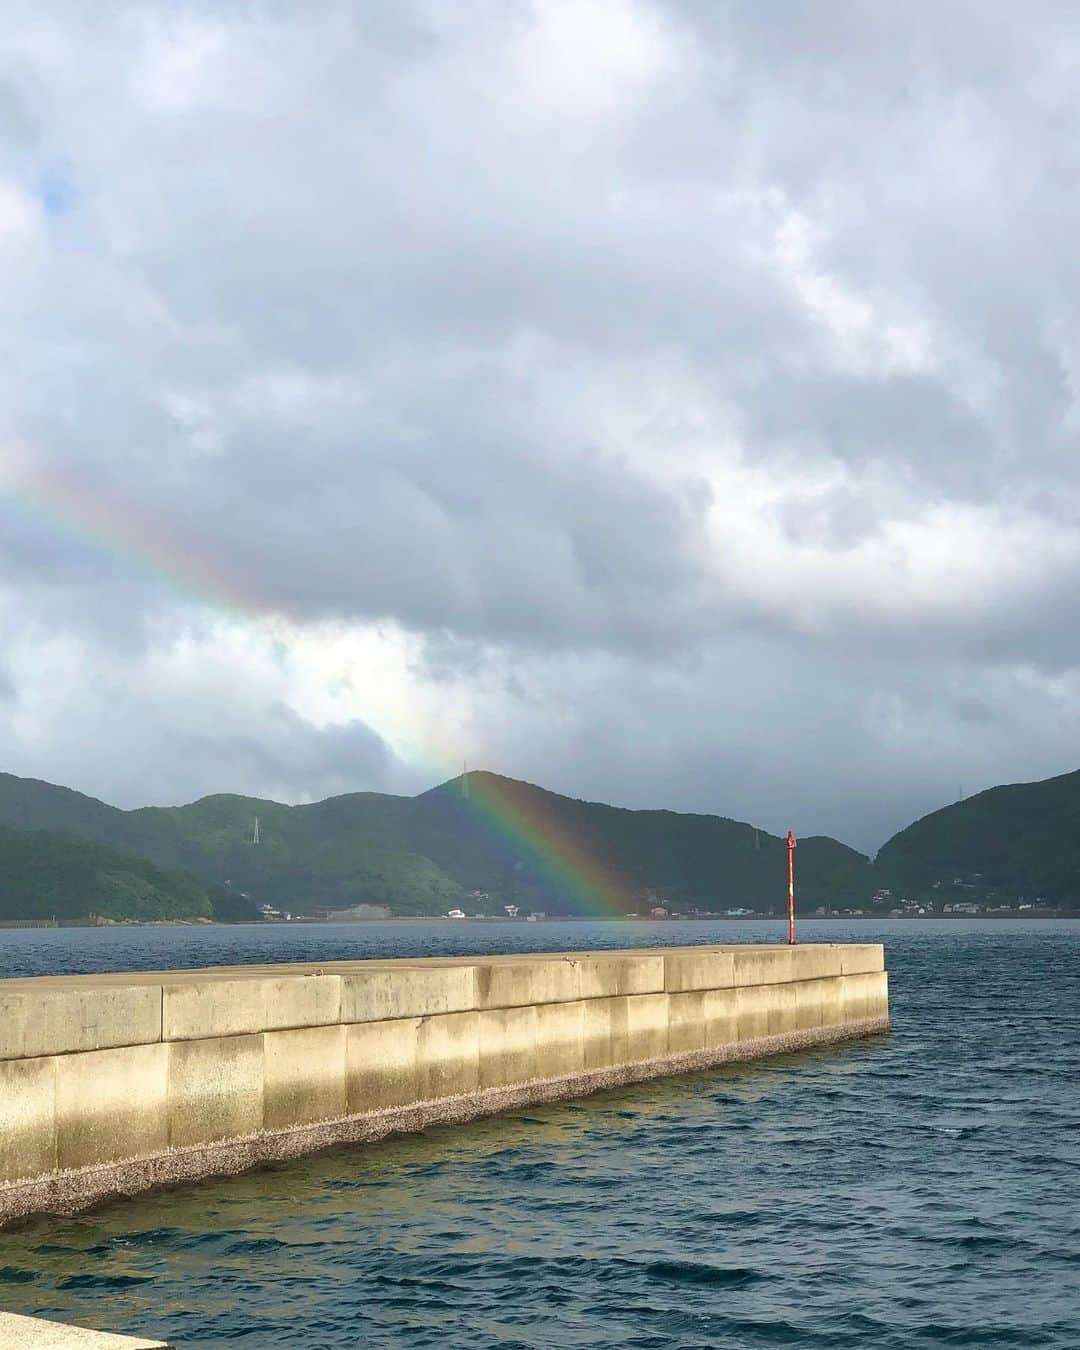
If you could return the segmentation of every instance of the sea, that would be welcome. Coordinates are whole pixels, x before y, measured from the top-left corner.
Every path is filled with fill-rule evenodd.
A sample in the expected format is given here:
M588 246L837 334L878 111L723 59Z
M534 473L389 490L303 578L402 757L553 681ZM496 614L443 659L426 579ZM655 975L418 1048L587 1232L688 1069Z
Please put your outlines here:
M870 1039L621 1088L583 1099L331 1152L224 1180L113 1201L74 1218L37 1219L0 1233L0 1308L98 1328L164 1338L183 1350L235 1347L269 1350L441 1347L456 1350L829 1348L1080 1347L1080 921L819 921L801 925L802 940L884 940L890 974L892 1031ZM0 930L0 976L232 963L782 940L781 924L764 922L680 923L403 923L244 927Z

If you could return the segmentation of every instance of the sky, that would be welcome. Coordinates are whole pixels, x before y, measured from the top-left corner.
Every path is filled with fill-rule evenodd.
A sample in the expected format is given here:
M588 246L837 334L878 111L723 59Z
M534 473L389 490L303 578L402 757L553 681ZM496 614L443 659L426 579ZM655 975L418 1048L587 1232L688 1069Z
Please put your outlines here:
M778 832L829 833L870 852L913 818L987 786L1080 768L1080 16L1055 0L829 0L455 0L215 4L14 0L5 7L0 77L0 770L61 782L126 807L231 790L301 802L355 789L416 793L470 764L592 799L730 815Z

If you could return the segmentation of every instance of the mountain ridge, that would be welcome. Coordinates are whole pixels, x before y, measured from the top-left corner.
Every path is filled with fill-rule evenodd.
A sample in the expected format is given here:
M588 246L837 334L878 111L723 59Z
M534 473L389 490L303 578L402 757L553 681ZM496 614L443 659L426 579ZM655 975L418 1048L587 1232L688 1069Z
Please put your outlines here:
M601 907L646 910L651 903L684 906L758 905L776 899L783 840L743 822L710 814L627 808L565 796L523 781L475 769L411 797L371 792L349 793L295 806L240 794L208 794L182 806L118 808L60 785L0 773L0 825L18 829L48 829L110 846L281 908L304 912L375 903L403 913L444 913L474 892L486 893L488 905L522 903L559 913L597 912ZM863 889L866 856L825 835L802 840L803 896L818 898L840 889L854 896ZM550 863L548 834L576 861L562 869ZM500 813L515 825L502 833L492 820ZM252 844L254 815L260 820L260 844ZM589 878L578 884L574 867ZM469 793L489 799L484 808Z
M75 920L93 917L106 920L232 919L255 916L254 908L189 874L161 869L149 861L99 843L65 834L38 830L15 830L0 825L0 920Z
M925 896L944 887L994 892L1006 897L1032 896L1080 907L1080 773L1080 769L1045 779L996 785L929 813L894 834L877 853L874 866L880 882Z
M655 906L689 912L741 907L776 912L783 904L784 839L742 821L709 813L622 807L569 796L485 770L474 770L411 796L356 791L297 805L234 793L212 793L180 806L120 808L61 785L0 773L0 827L8 832L40 832L117 851L128 859L127 894L139 891L137 861L171 876L161 894L188 894L178 877L198 879L217 917L255 916L255 902L310 915L372 903L397 914L437 914L459 906L495 914L506 903L557 914L642 913ZM903 897L939 912L949 899L1034 897L1080 911L1080 770L1043 780L999 785L927 814L886 840L874 860L827 835L806 836L797 844L797 895L800 912L843 906L886 910ZM0 889L16 864L5 856L4 837L0 837Z

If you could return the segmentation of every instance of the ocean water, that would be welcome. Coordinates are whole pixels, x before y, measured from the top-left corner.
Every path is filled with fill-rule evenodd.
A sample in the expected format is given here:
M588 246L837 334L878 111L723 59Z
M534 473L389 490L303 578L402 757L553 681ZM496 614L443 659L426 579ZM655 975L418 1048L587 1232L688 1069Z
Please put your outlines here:
M1080 923L967 921L803 924L804 940L884 939L890 968L893 1030L885 1037L614 1090L590 1098L331 1153L223 1181L115 1202L73 1219L40 1219L0 1234L0 1307L108 1329L161 1335L181 1347L334 1350L355 1347L655 1348L860 1347L1080 1347ZM402 925L256 929L0 930L0 974L419 953L584 948L780 938L778 924Z

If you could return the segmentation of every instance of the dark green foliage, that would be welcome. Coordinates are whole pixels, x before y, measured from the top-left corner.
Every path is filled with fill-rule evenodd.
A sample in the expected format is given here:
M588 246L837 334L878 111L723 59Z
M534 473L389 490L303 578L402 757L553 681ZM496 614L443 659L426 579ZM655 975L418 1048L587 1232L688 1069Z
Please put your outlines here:
M260 921L264 917L253 900L241 894L209 882L203 882L210 900L212 917L217 922L227 923Z
M108 919L185 919L212 916L214 906L207 887L190 875L163 871L148 861L72 836L40 831L22 831L0 828L0 919L29 918L81 919L93 915Z
M919 895L932 893L934 881L949 883L957 877L981 893L994 889L1004 897L1041 896L1056 903L1074 903L1080 895L1080 771L1038 782L998 786L928 815L891 838L879 852L874 868L880 884Z
M784 906L784 845L781 839L729 819L664 811L630 811L564 797L525 783L485 773L471 773L467 798L458 779L412 799L373 793L350 794L299 807L232 795L217 795L180 807L122 811L64 788L0 774L0 823L17 828L59 830L149 859L159 867L190 872L206 883L215 918L250 918L255 902L307 914L363 903L385 904L398 914L444 913L454 905L495 914L505 902L555 913L595 912L594 896L603 895L615 911L646 910L652 903L682 910ZM808 909L820 903L861 903L869 890L867 859L833 839L809 838L799 842L799 907ZM544 855L569 856L577 861L564 873L544 866ZM573 882L583 866L590 883L583 888ZM259 817L260 843L253 843L254 817ZM487 900L466 899L470 891L487 892ZM515 820L521 828L508 830L497 821ZM208 913L203 903L192 914Z
M530 784L485 773L469 773L469 798L464 798L460 778L417 797L409 825L424 853L468 889L486 890L520 904L556 912L578 912L589 907L578 887L544 865L545 848L537 852L517 841L536 838L560 840L558 852L586 863L570 870L591 880L583 893L610 896L619 912L644 911L654 904L683 911L716 911L731 907L779 910L786 906L786 844L778 837L726 818L658 810L634 811L560 796ZM828 837L809 837L798 844L800 909L825 902L861 903L869 889L869 863L863 855Z
M137 854L164 868L190 871L210 885L215 917L233 919L257 917L256 902L303 914L362 903L386 904L399 914L442 913L460 902L461 889L427 858L412 851L391 824L412 809L412 800L369 793L352 794L312 805L290 807L264 800L221 794L180 807L122 811L62 787L0 774L0 823L20 829L58 829ZM260 844L252 843L255 816L260 822Z
M505 902L555 913L596 912L598 896L615 912L642 911L656 904L684 912L741 907L781 912L785 902L784 840L727 818L662 811L632 811L572 799L497 775L475 772L442 785L413 799L358 792L299 807L232 795L212 796L182 807L125 811L51 784L1 775L0 918L97 913L110 917L256 917L256 902L306 915L363 903L386 905L397 914L443 913L453 905L496 914ZM873 868L861 854L828 837L802 838L796 854L799 908L864 906L875 886L930 899L971 898L995 890L1004 898L1021 894L1067 904L1080 898L1080 772L1038 783L999 787L934 813L902 831L883 847ZM14 831L53 831L51 841L13 845ZM954 876L970 884L966 891L948 889ZM550 867L549 858L571 859L569 867ZM255 816L260 822L260 843L252 838Z

